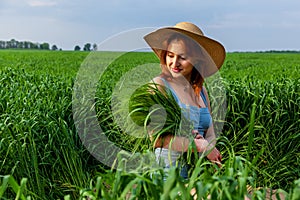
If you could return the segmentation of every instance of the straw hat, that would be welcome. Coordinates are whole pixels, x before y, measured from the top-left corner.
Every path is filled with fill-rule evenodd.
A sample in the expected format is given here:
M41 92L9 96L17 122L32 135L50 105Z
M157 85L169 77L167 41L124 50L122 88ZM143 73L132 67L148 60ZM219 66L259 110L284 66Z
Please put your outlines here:
M153 50L160 60L161 59L163 51L168 48L164 45L167 40L172 34L176 33L180 33L191 38L199 44L202 49L202 51L210 61L205 64L206 70L204 77L210 76L211 75L220 69L224 61L226 52L225 53L225 49L221 43L205 36L204 35L200 28L193 24L189 22L181 22L172 27L167 27L161 28L144 36L144 39Z

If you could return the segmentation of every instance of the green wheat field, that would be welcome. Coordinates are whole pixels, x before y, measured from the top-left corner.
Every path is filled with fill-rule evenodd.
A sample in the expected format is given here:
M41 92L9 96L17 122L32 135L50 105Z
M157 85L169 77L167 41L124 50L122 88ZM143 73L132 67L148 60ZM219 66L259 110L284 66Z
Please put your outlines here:
M117 169L105 165L91 155L78 136L72 108L74 87L78 71L89 54L88 52L63 51L42 51L2 50L0 54L0 164L0 199L104 199L108 200L125 199L194 199L189 191L194 188L199 199L243 199L246 194L252 199L263 199L270 188L285 195L286 199L299 200L300 194L300 53L229 53L219 74L223 89L222 96L226 98L225 116L222 120L222 129L218 130L218 140L217 145L223 156L223 165L220 169L204 158L198 159L188 181L180 178L177 168L171 168L167 180L162 180L166 172L150 165L134 170L125 170L126 156L119 161ZM95 110L104 134L114 143L128 152L151 154L148 148L147 138L136 138L121 130L112 115L111 103L113 92L123 76L138 66L148 63L157 63L153 75L159 70L158 61L154 54L149 52L129 52L120 56L107 67L99 80L99 85L95 94ZM100 52L102 60L117 55L113 52ZM217 100L211 97L212 105ZM216 88L221 82L214 83ZM252 188L250 196L248 188Z

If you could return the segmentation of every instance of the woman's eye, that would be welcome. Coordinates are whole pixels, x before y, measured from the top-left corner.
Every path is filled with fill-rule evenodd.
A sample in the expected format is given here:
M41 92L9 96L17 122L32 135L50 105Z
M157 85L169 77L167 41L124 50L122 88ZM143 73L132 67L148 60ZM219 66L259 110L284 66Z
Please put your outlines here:
M182 60L186 60L187 58L184 56L180 56L181 61Z

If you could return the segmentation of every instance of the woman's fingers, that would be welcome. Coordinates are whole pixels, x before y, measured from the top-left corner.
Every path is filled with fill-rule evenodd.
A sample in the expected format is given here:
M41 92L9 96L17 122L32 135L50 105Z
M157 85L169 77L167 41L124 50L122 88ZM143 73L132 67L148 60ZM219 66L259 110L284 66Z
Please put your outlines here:
M207 155L207 157L211 162L215 163L220 167L222 166L221 161L222 161L222 157L219 151L215 148Z
M222 168L220 167L222 167L222 163L219 161L212 161L212 163L214 163L218 165L218 167Z
M221 167L222 157L218 149L209 144L206 140L202 138L197 138L196 136L195 141L197 148L198 152L207 152L207 158L214 163L215 163L220 167Z

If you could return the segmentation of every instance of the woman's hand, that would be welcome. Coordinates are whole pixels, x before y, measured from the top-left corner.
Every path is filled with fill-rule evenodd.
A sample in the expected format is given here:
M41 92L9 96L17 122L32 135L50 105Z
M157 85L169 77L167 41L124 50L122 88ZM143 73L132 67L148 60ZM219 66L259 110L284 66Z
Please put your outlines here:
M221 161L222 163L222 157L218 149L214 147L213 148L212 150L209 150L209 155L208 153L207 157L211 162L215 163L220 167L222 166Z
M216 163L220 168L221 166L222 157L218 149L216 148L212 145L208 143L208 141L202 138L197 138L197 137L194 139L196 146L198 152L208 153L207 156L207 157L211 162Z

